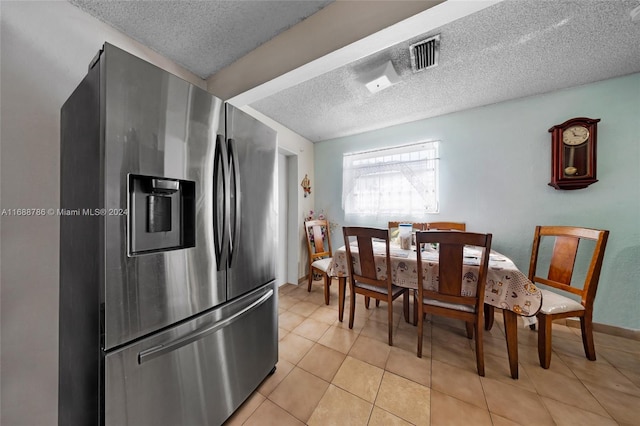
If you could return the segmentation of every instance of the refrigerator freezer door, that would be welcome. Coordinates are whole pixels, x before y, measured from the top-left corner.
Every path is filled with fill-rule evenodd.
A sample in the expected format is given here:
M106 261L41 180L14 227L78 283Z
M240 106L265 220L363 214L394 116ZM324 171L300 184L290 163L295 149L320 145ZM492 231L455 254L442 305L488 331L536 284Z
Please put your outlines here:
M245 293L256 287L275 279L275 256L277 232L276 212L277 200L275 196L276 132L245 113L227 104L227 135L229 148L231 187L231 241L230 266L227 282L227 294L230 299Z
M202 312L226 301L226 271L217 269L213 225L214 207L220 202L213 199L214 160L217 134L224 134L224 108L222 102L205 91L107 43L100 61L102 80L101 92L104 133L104 197L105 268L102 298L104 305L104 348L108 350ZM148 194L166 196L167 189L154 187L149 182L180 182L180 188L193 185L194 191L192 203L195 213L195 220L190 219L193 236L192 247L182 248L171 242L165 243L166 249L145 246L139 254L131 246L131 176L143 176ZM161 241L167 224L161 224L147 229L141 225L142 232L152 232L153 241Z
M105 425L131 426L218 425L223 423L272 370L277 361L277 295L274 282L198 318L106 355L105 360Z

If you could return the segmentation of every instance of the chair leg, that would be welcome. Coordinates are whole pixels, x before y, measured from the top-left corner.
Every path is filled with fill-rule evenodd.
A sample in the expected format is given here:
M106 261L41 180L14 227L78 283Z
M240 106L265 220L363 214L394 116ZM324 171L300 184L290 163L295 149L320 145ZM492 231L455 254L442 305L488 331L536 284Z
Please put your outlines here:
M416 325L418 324L418 297L417 290L413 290L414 312L413 324Z
M414 318L417 322L418 343L417 348L417 357L422 358L423 334L423 324L424 322L422 316L422 306L417 306L417 303L414 302L414 305L417 309L414 314Z
M354 291L353 286L350 286L351 290L350 305L349 328L353 329L355 310L355 301L356 295Z
M312 291L311 290L313 277L313 268L310 267L309 269L308 286L308 292Z
M470 325L472 325L472 332L475 325L475 338L476 356L478 375L484 377L485 375L484 361L483 346L483 324L478 320Z
M409 292L408 290L404 292L403 297L403 308L404 312L405 322L409 323Z
M484 321L485 325L484 326L487 331L491 330L492 327L494 323L494 313L495 309L494 306L485 303L484 306Z
M366 296L365 297L365 308L368 309L369 309L370 303L370 297Z
M511 375L512 379L518 379L518 349L517 326L517 314L514 312L504 308L503 312L505 336Z
M388 340L389 346L393 346L393 338L392 334L393 326L393 300L391 294L390 295L389 293L387 302L388 304ZM376 302L379 302L379 299L376 299Z
M543 368L548 369L550 365L551 353L552 320L550 316L546 315L538 315L537 317L539 326L538 335L538 351L540 364Z
M592 318L589 314L584 316L580 318L583 345L586 357L592 361L596 361L596 356L593 335L593 331Z
M377 298L375 303L376 307L379 307L380 305L380 300L378 299Z
M344 307L346 288L346 277L338 277L338 295L339 299L338 306L338 317L340 322L344 321L343 320L344 312Z
M465 323L466 327L466 332L468 340L469 339L473 339L474 333L474 323L472 322L467 322Z
M329 290L330 284L330 280L331 278L325 272L324 277L324 294L325 304L329 306L330 294Z

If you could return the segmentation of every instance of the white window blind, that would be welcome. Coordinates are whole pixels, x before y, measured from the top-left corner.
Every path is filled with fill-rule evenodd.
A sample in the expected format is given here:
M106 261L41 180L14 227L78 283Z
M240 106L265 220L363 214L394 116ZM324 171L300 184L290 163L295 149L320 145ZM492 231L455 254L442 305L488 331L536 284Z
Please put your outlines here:
M343 176L342 205L346 215L392 217L400 215L404 218L411 216L421 217L426 213L438 213L438 142L434 141L357 153L348 153L343 155Z

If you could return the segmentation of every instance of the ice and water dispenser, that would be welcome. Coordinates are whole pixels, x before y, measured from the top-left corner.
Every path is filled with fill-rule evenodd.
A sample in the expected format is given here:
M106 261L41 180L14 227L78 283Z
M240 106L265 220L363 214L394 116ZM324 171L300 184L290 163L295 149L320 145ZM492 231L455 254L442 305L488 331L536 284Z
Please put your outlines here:
M173 250L195 246L195 182L191 181L139 175L129 175L130 235L130 255L137 255L154 252Z

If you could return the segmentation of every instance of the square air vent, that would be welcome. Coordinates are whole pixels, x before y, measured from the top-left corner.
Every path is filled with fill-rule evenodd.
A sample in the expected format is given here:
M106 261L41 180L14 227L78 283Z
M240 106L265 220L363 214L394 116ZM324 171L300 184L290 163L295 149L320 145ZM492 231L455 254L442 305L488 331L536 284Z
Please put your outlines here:
M409 49L411 58L412 68L414 72L420 71L437 66L440 46L440 35L435 36L411 45Z
M368 79L369 81L364 84L371 93L375 93L385 89L400 81L400 79L391 61L387 61L387 62L374 70L368 74Z

